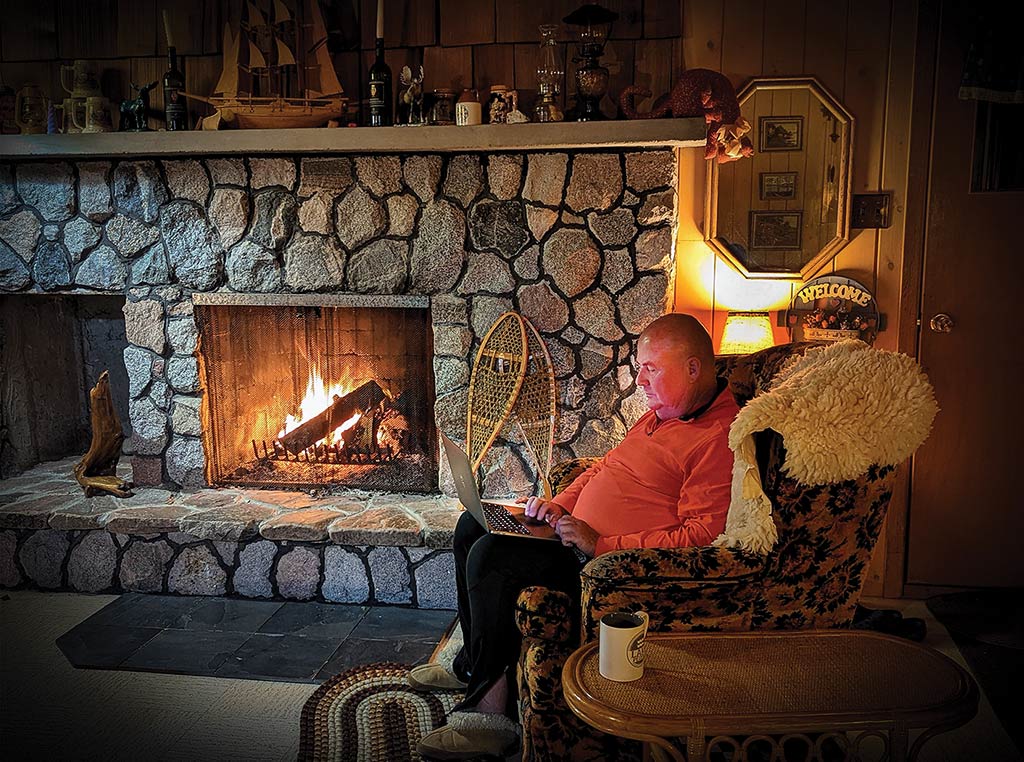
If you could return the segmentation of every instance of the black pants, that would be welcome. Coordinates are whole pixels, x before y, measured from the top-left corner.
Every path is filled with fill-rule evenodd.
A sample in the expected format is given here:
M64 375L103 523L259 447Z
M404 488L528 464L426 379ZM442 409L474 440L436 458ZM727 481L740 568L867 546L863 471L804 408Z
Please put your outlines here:
M474 708L495 680L505 675L510 676L509 713L514 717L517 695L514 678L522 638L513 618L518 593L527 586L540 585L567 593L577 608L579 604L581 563L571 548L558 543L487 534L467 511L461 516L455 529L453 545L456 569L458 614L464 637L464 647L455 661L455 672L468 681L466 698L456 709Z

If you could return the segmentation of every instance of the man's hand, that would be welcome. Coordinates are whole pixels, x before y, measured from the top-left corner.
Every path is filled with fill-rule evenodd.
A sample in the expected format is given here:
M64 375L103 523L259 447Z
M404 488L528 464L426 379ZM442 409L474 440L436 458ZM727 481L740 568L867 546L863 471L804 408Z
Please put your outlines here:
M549 500L535 496L531 496L527 498L520 498L516 501L525 503L525 515L553 526L558 519L563 516L568 515L566 511L556 504Z
M555 530L560 537L564 546L574 545L587 556L593 558L596 552L596 545L599 535L585 522L567 514L559 518L555 525Z

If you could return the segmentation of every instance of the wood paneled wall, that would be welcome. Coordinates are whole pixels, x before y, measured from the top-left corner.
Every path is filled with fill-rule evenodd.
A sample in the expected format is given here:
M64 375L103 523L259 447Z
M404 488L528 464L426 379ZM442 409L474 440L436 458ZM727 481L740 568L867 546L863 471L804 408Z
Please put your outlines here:
M892 226L884 230L851 230L851 241L818 275L836 272L857 279L872 290L888 322L874 345L895 351L898 343L905 211L908 177L910 114L915 65L932 65L915 62L917 3L900 0L837 0L825 4L802 0L723 0L715 3L691 1L683 4L683 63L686 68L703 67L723 71L737 88L754 76L814 76L855 116L851 192L893 191ZM729 309L785 309L800 283L744 280L729 264L712 253L703 240L703 204L707 165L695 151L680 153L680 225L677 240L677 273L676 310L696 313L718 341ZM904 547L888 547L883 534L866 585L866 593L898 595ZM907 467L903 468L889 512L889 524L907 512ZM776 329L776 342L789 341L787 329Z
M916 29L916 3L893 0L840 0L830 3L815 3L804 0L724 0L720 3L683 2L683 63L686 68L702 67L723 71L738 88L753 76L814 76L855 116L852 193L893 190L893 226L884 230L852 230L850 243L817 274L840 273L858 279L874 292L888 323L875 345L894 350L897 342L911 95ZM785 309L799 284L770 280L748 281L710 251L703 240L703 205L706 165L697 154L681 153L681 197L676 310L696 312L718 339L729 309ZM788 340L788 332L779 328L776 341Z
M0 77L15 89L29 81L42 85L57 102L66 96L60 85L60 65L80 58L96 60L102 72L103 93L116 101L130 96L130 83L143 84L159 78L166 68L163 10L168 10L177 51L183 57L188 91L209 95L220 73L224 22L237 22L242 13L242 0L0 0ZM534 100L540 23L558 23L583 0L385 0L386 57L396 79L403 65L425 66L425 89L476 87L485 92L491 84L505 84L519 89L521 109L530 114ZM615 96L627 85L635 83L650 89L657 96L669 90L682 63L680 0L603 0L603 4L620 13L603 59L610 70L610 93ZM376 0L321 0L339 78L347 94L357 101L365 97L364 76L372 61L376 18ZM571 32L563 24L560 34L568 90L574 91ZM154 108L162 109L162 95L156 87L150 100ZM607 97L601 107L611 117L618 107ZM206 106L193 102L190 106L195 116L206 113ZM264 11L270 0L253 0ZM638 103L641 111L649 106L648 101Z

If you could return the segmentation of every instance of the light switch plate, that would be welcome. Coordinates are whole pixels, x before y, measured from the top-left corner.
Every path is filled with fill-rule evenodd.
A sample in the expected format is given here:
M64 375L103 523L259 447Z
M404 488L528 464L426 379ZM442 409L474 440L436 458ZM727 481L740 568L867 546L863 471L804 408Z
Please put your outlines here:
M888 228L891 224L891 211L892 192L880 192L867 194L853 194L850 226L855 229L876 228Z

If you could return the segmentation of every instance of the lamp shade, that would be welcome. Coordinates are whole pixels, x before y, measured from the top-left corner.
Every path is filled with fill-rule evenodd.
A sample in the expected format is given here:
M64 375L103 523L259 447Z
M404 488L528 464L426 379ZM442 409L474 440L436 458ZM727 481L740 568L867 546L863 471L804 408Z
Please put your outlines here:
M729 312L724 327L719 353L724 355L735 354L748 354L774 345L774 341L771 323L767 312Z

